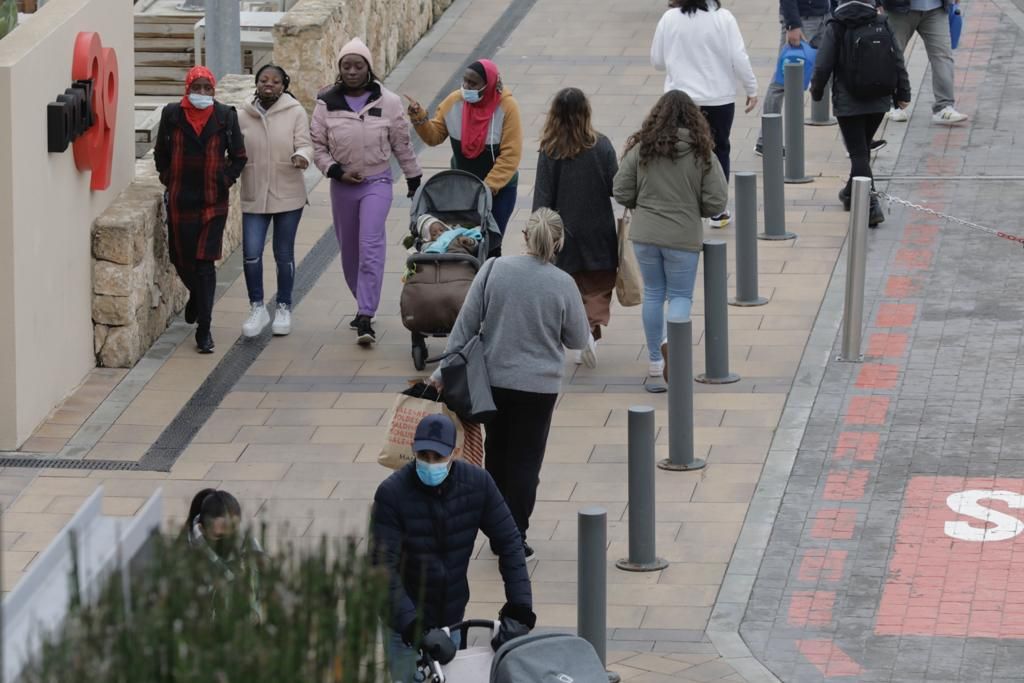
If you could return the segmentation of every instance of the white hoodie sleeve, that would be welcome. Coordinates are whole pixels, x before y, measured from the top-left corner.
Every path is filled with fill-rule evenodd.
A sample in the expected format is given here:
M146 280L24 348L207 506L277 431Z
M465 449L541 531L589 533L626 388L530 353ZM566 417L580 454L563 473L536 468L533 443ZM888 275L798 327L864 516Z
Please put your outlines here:
M652 43L651 50L651 63L654 68L659 71L666 71L666 59L664 43L665 37L665 14L662 19L658 22Z
M727 10L717 10L726 14L727 22L727 29L731 51L733 73L743 84L744 90L747 97L758 96L758 84L746 50L744 40L735 17Z

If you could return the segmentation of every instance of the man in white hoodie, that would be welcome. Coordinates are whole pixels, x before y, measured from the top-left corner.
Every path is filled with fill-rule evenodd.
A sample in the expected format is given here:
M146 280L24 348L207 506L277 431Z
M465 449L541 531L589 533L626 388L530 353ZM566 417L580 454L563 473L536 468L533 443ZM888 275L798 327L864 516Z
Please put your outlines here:
M666 71L665 92L676 90L686 92L699 107L708 120L715 143L715 153L728 180L730 170L730 134L735 113L736 81L741 80L746 96L746 113L758 106L758 87L738 24L731 12L720 8L714 0L677 0L658 22L651 49L651 63L657 70ZM711 227L724 227L730 221L730 214L726 211L711 218Z

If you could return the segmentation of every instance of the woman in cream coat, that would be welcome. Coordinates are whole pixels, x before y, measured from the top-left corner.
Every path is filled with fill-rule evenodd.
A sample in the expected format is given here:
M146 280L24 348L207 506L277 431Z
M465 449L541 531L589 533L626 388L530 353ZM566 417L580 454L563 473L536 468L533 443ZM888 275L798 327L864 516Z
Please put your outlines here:
M243 325L243 335L250 338L259 335L271 321L264 302L262 257L268 229L274 222L273 251L277 269L277 307L273 322L273 334L286 336L291 330L292 292L295 274L294 244L297 230L307 197L303 173L313 159L309 122L305 109L288 91L289 77L282 67L267 64L257 72L255 97L242 108L239 119L249 160L241 175L241 206L243 213L243 238L244 272L251 308L249 317Z

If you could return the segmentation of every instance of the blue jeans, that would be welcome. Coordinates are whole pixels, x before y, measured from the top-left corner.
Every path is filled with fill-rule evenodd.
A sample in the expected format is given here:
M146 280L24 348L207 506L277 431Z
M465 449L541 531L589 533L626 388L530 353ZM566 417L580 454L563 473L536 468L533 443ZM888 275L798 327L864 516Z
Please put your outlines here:
M668 319L689 320L691 311L693 294L700 253L661 247L648 244L634 242L633 246L644 283L642 318L650 361L662 360L660 346L666 335L666 326L664 310L665 301L668 300Z
M501 189L493 198L492 207L492 214L497 224L502 235L506 232L507 225L515 209L518 191L517 182L514 182ZM489 256L501 256L501 250L499 246L498 249L492 249Z
M416 679L416 665L418 658L418 652L415 648L405 645L400 634L390 629L385 629L385 641L386 656L390 675L393 683L414 683L420 679ZM451 633L451 639L458 649L461 642L461 635L458 631Z
M273 241L273 251L277 269L277 302L291 306L295 271L294 248L297 230L304 209L300 209L274 214L265 214L243 213L243 242L244 274L250 303L262 303L264 299L262 258L268 229L272 220L274 224Z

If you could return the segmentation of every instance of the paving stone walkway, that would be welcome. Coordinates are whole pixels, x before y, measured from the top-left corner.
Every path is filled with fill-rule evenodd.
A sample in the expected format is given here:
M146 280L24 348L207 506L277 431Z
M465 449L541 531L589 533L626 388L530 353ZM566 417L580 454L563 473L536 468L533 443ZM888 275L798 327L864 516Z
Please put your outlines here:
M813 184L787 186L787 227L800 236L792 242L759 242L762 292L771 302L759 308L730 308L730 364L743 380L724 386L695 385L696 454L710 463L701 473L657 473L658 552L672 563L662 572L638 575L608 568L609 665L627 680L643 683L662 681L773 680L734 635L769 531L774 508L750 502L767 483L789 473L763 466L773 449L795 451L818 386L801 372L805 350L831 345L835 330L815 330L815 322L837 314L838 300L826 293L845 238L847 218L834 199L848 166L835 126L807 129L807 171L817 176ZM331 264L297 306L293 334L269 341L237 381L216 388L222 397L167 471L9 470L0 472L0 504L4 504L2 590L8 591L86 497L102 484L107 514L131 515L159 487L165 494L167 524L178 524L194 491L209 485L236 493L248 517L267 521L274 542L313 543L321 536L364 532L368 502L386 471L375 463L394 395L418 375L411 365L408 336L397 316L409 200L396 198L388 223L390 250L375 349L358 349L347 326L355 309L336 262ZM429 103L471 57L470 46L490 49L521 106L527 141L508 253L520 250L519 231L531 208L536 142L549 97L562 86L579 86L591 96L597 126L620 148L661 92L663 78L648 66L649 39L665 7L661 0L622 3L611 0L459 0L390 77L390 87ZM609 511L609 560L626 555L626 414L632 404L652 405L657 411L659 457L667 450L667 401L644 391L645 354L638 309L615 309L594 370L568 365L564 394L558 404L530 537L541 558L531 565L540 624L573 629L576 617L576 512L584 505L601 504ZM96 370L25 445L24 452L90 460L144 461L184 417L202 413L216 376L254 349L236 337L249 306L235 256L218 275L223 289L215 318L216 354L198 357L183 322L177 323L133 371ZM750 0L730 7L739 19L763 91L773 70L778 40L777 2ZM472 615L493 615L504 601L495 561L482 543L471 565ZM299 231L296 258L315 257L331 216L325 187L312 194ZM752 150L758 127L756 116L738 115L733 134L734 170L761 170ZM703 301L699 284L694 307L694 363L697 374L704 368ZM420 153L427 174L447 167L450 152L441 147ZM923 108L909 127L920 154L936 131L922 121ZM873 256L902 229L897 214L873 238ZM879 412L878 401L867 395L857 409L865 420ZM940 142L958 153L964 142L945 130ZM726 240L732 250L732 227L707 236ZM754 636L755 654L769 662L763 641ZM961 55L975 54L976 29ZM936 165L928 173L949 174L955 170ZM890 131L890 152L894 160L898 142ZM266 287L273 292L273 273L266 273ZM1005 88L1006 107L1016 91Z
M1019 298L1022 247L897 205L883 227L869 235L865 360L860 364L829 362L799 450L740 631L756 656L783 681L1019 681L1024 660L1024 576L1018 507L1024 502L1024 463L1019 452L1024 392L1019 376L1024 307ZM958 107L972 117L968 125L946 129L929 124L930 78L925 81L890 183L881 185L887 192L1018 236L1022 233L1020 192L1024 168L1016 129L1022 113L1022 34L993 3L971 2L966 34L956 54ZM1017 176L1016 180L983 179L977 176Z

